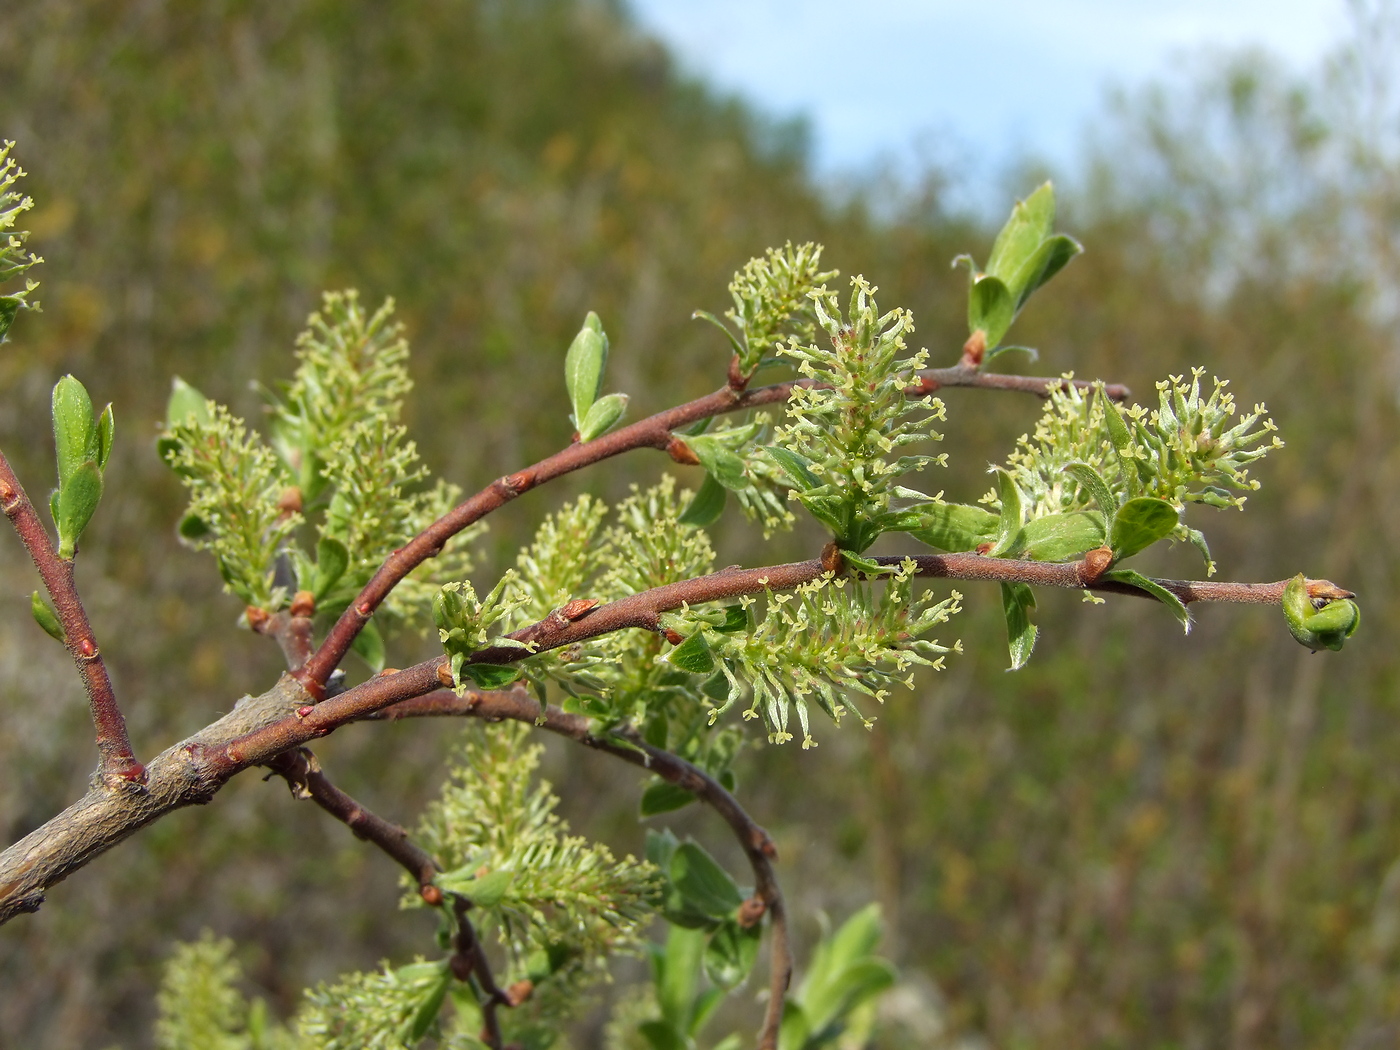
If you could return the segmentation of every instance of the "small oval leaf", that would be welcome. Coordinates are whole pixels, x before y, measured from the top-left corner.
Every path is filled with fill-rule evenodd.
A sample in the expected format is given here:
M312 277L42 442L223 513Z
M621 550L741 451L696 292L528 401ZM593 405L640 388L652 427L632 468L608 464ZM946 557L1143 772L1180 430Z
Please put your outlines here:
M1139 497L1126 501L1115 515L1111 529L1109 542L1116 559L1124 559L1133 555L1171 534L1180 523L1180 515L1176 507L1167 501L1152 497Z
M708 674L714 670L714 662L713 655L702 629L697 629L691 636L679 644L669 653L667 658L674 666L691 673Z
M91 519L102 496L103 486L102 476L95 462L88 459L72 473L59 489L57 504L57 524L60 542L59 557L70 560L74 555L77 543Z
M43 630L58 642L66 644L66 634L54 610L36 589L31 596L31 611L34 619Z
M580 442L592 441L610 431L625 414L629 399L628 395L621 393L611 393L596 400L587 411L579 428Z

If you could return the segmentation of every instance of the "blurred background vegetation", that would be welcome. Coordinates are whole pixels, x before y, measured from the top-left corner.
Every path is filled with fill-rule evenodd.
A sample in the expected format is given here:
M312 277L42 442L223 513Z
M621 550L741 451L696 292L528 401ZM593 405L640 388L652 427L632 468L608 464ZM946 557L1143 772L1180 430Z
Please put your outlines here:
M1246 514L1203 512L1224 579L1275 580L1302 570L1357 588L1366 622L1343 654L1307 654L1270 609L1201 609L1189 638L1149 603L1043 596L1040 647L1028 670L1009 676L996 594L972 588L957 627L967 654L886 705L872 734L826 727L818 751L754 747L742 767L742 795L777 836L800 944L812 943L819 909L841 918L872 897L883 904L906 987L891 1003L912 1046L1373 1047L1400 1039L1400 730L1393 640L1400 625L1397 317L1400 313L1400 172L1397 26L1359 11L1354 43L1327 71L1302 81L1258 56L1205 56L1171 82L1108 105L1082 169L1061 174L1062 222L1089 250L1036 300L1014 335L1042 352L1034 369L1125 381L1150 403L1155 380L1198 363L1231 379L1240 402L1267 401L1289 446L1263 466ZM209 561L174 544L181 492L152 449L172 374L255 417L260 402L248 384L290 374L290 343L325 287L396 297L415 347L411 425L430 466L470 490L569 439L560 360L586 309L599 311L614 342L609 385L631 393L633 418L718 386L728 357L717 332L687 320L693 308L723 309L730 272L770 244L816 238L832 264L880 284L882 304L910 306L935 363L952 363L962 342L964 280L947 266L959 250L985 256L993 226L943 207L948 175L868 181L835 199L810 174L802 125L774 121L683 76L617 5L585 0L421 0L408 18L393 4L291 0L278 4L29 0L0 19L0 128L27 169L44 313L21 317L0 357L0 441L35 494L49 487L48 389L69 370L116 407L119 440L79 574L142 755L164 747L276 678L278 654L242 631ZM285 1015L306 983L429 948L430 927L397 913L393 865L276 786L244 776L206 808L167 818L54 890L44 911L0 929L0 1047L148 1046L157 968L173 942L208 927L237 939L250 980ZM94 762L83 694L61 651L41 640L25 609L34 576L16 541L0 542L0 835L13 842L79 794ZM435 724L347 729L316 748L332 777L386 816L410 823L436 784L451 727ZM949 391L948 495L971 499L1038 410L1033 400ZM550 770L574 825L637 852L636 778L599 756L552 749ZM482 579L504 566L544 511L576 490L614 497L672 464L643 454L530 495L492 519ZM723 562L810 555L811 531L764 543L737 519L717 530ZM694 813L672 823L725 849L719 825ZM1194 555L1176 551L1143 570L1195 575ZM1030 167L1008 179L1007 206L1045 174ZM391 642L391 664L417 658L420 640ZM581 1025L578 1046L596 1040L597 1018Z

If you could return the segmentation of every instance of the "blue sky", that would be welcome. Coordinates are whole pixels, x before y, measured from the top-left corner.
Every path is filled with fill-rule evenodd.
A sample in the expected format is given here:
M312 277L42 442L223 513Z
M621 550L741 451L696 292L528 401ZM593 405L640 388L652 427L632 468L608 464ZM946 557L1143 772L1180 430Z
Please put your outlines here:
M1187 57L1215 48L1261 47L1301 70L1313 66L1347 34L1347 0L984 0L958 3L933 0L628 0L644 25L669 44L685 68L780 115L805 114L811 121L817 165L826 173L863 169L884 155L907 163L921 147L926 154L985 178L1029 151L1063 169L1077 157L1086 126L1101 109L1109 85L1129 87L1166 76Z

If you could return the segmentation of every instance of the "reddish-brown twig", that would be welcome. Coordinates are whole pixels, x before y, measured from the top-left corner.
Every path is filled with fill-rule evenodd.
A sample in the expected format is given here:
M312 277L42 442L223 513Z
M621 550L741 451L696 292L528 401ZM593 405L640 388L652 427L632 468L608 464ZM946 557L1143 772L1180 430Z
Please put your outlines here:
M128 789L145 783L146 769L134 756L124 720L96 640L75 585L73 560L59 559L48 534L6 458L0 452L0 507L11 521L37 569L49 595L65 635L65 644L73 659L88 693L100 759L100 778L109 788Z
M530 643L534 652L557 648L630 627L656 631L660 614L676 609L771 590L787 590L819 578L826 570L820 558L807 561L749 569L732 569L647 590L597 608L579 620L553 616L512 633L509 638ZM215 775L226 776L397 702L450 683L446 657L437 657L399 671L383 674L320 704L304 706L296 715L259 729L206 754ZM873 559L881 565L896 565L911 560L918 576L977 581L1012 582L1152 597L1142 590L1102 579L1103 564L1088 560L1069 563L1049 563L987 557L973 553L883 557ZM1278 604L1288 581L1263 584L1178 580L1154 580L1187 604L1200 601ZM496 645L474 652L469 663L509 664L529 654L520 645ZM1351 594L1325 581L1312 581L1309 589L1333 597Z
M516 1003L496 982L487 956L469 916L472 903L464 897L454 894L453 907L457 930L453 938L454 953L449 964L455 977L464 982L471 978L475 979L482 996L481 1006L484 1026L482 1041L493 1050L502 1050L503 1041L498 1012L500 1006L512 1006Z
M568 714L552 706L544 709L521 688L493 691L470 690L460 697L445 689L394 704L370 716L375 719L394 720L410 717L468 716L490 721L512 720L534 725L647 770L687 790L718 813L730 827L748 859L755 879L755 896L770 919L770 997L759 1039L760 1050L774 1050L781 1021L783 1000L791 977L792 963L783 898L773 867L777 852L768 834L721 784L699 768L672 753L647 743L633 728L623 728L610 735L595 735L586 716Z
M812 386L811 380L796 380L743 391L728 386L688 403L663 411L587 443L576 443L527 468L502 477L462 502L388 557L352 603L343 612L322 643L296 675L313 698L321 698L327 678L340 663L361 629L397 584L426 559L436 556L453 536L526 491L568 473L634 449L651 448L667 451L682 462L695 462L682 447L674 444L674 430L707 418L786 400L794 386ZM922 370L908 392L919 396L946 386L1018 391L1047 396L1050 390L1071 384L1088 390L1095 385L1084 381L988 374L965 366ZM1128 388L1114 385L1104 388L1111 398L1128 397Z
M323 772L315 755L306 748L295 748L274 757L266 763L268 769L285 779L295 798L309 799L347 826L357 837L373 844L404 868L418 883L420 890L430 885L438 869L432 857L411 841L404 829L376 815L329 781Z

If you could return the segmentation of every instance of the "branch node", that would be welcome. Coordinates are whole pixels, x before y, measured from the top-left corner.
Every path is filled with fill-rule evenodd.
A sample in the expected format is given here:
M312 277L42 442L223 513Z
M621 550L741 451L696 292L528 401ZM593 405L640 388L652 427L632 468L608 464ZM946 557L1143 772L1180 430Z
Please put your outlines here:
M845 559L841 550L834 540L830 540L823 548L820 556L820 560L824 571L837 575L841 575L845 568Z
M1114 557L1112 549L1107 546L1101 546L1085 553L1083 557L1081 575L1085 586L1091 586L1098 581L1113 563Z

